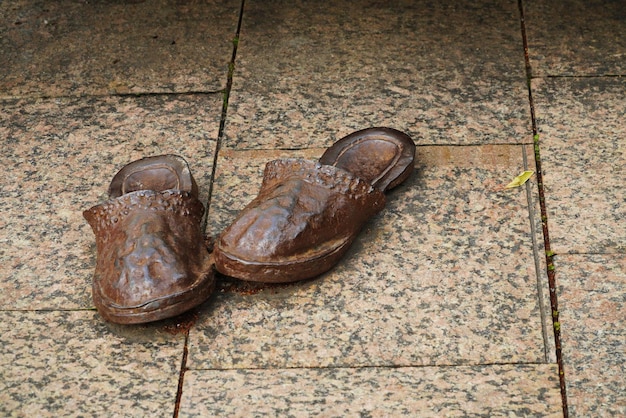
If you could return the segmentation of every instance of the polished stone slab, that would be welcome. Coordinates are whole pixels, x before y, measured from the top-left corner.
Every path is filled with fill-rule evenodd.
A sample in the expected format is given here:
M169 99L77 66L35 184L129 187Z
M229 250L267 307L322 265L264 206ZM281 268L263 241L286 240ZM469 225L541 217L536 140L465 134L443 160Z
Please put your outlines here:
M626 196L622 182L626 174L626 98L626 80L619 78L571 78L567 79L534 79L532 85L540 136L540 147L552 250L558 253L626 253Z
M524 0L525 23L528 42L528 50L532 75L536 77L557 76L591 76L626 75L626 6L622 0L572 0L565 2Z
M189 367L193 369L315 367L396 366L504 363L534 363L546 361L546 341L543 334L527 199L526 188L505 190L503 186L523 170L522 146L482 146L478 147L417 147L416 174L388 195L388 207L367 224L346 256L336 268L317 279L291 285L256 287L225 279L214 301L201 312L199 321L190 334ZM323 150L285 151L273 154L269 151L236 151L225 149L220 153L213 199L209 216L209 229L215 234L225 227L242 207L256 195L263 165L275 156L320 156Z
M2 103L3 111L0 115L0 165L5 169L0 181L0 263L2 267L0 274L1 309L71 309L91 307L91 278L95 265L95 239L90 227L82 216L82 211L107 199L107 188L114 174L128 162L147 156L171 153L182 155L187 159L200 188L201 199L206 202L221 109L221 94L192 96L184 95L94 98L67 98L32 100L9 100Z
M179 417L231 416L236 417L259 416L322 416L326 417L393 416L446 417L455 416L528 416L557 417L562 416L557 367L553 364L517 365L458 367L327 369L233 370L189 370L185 376Z
M558 277L561 333L568 403L572 416L586 417L591 416L626 416L626 310L626 258L623 254L595 255L565 255L556 257L556 265Z
M224 88L233 47L232 40L236 32L240 4L238 0L197 2L178 2L166 0L104 1L68 1L20 0L0 3L0 97L130 94L143 93L169 93L195 91L214 92Z
M253 149L326 147L352 131L370 126L390 126L409 133L421 144L462 144L525 143L532 142L529 106L518 8L516 2L502 0L473 2L443 1L437 2L398 0L385 2L329 3L278 0L266 1L252 0L246 2L230 101L225 143L231 148Z
M93 311L36 312L0 311L0 408L0 416L56 417L61 416L170 416L174 409L185 336L168 333L162 326L127 327L108 325Z

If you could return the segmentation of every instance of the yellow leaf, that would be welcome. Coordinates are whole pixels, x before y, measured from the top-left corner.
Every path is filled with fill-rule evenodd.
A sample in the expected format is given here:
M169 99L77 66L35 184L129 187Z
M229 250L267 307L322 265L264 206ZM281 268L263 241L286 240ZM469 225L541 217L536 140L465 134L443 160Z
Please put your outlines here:
M521 186L527 182L532 176L535 173L532 171L524 171L519 175L512 180L505 188L512 188Z

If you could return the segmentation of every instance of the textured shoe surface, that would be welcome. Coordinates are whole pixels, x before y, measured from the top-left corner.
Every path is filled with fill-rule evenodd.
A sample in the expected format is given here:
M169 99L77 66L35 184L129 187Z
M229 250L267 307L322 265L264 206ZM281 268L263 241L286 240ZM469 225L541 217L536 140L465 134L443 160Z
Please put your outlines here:
M96 268L93 280L93 300L100 314L109 321L120 323L140 323L153 321L177 315L205 301L210 295L214 286L214 276L209 255L204 245L204 239L200 228L204 207L197 197L197 189L184 160L174 155L140 160L125 167L114 178L110 190L111 196L121 195L84 211L84 216L91 226L96 236L97 257ZM167 189L163 190L134 190L145 185L169 187L175 185L188 190Z
M222 234L217 243L214 254L217 268L222 273L246 280L272 282L288 282L315 276L332 267L345 252L365 222L384 207L385 195L367 183L338 168L304 160L276 160L267 164L259 195L244 209L238 217Z
M319 162L295 159L276 160L267 164L259 194L220 236L216 243L214 254L217 270L224 274L245 280L265 282L289 282L311 278L331 269L345 253L365 223L385 206L384 191L406 179L412 170L415 149L413 141L403 133L387 128L372 128L348 135L329 148Z

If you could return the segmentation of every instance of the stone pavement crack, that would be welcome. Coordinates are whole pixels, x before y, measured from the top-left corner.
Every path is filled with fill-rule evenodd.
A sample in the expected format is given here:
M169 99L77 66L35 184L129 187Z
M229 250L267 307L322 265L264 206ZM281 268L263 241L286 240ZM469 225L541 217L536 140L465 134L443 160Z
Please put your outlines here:
M217 164L223 138L230 94L232 88L234 75L236 58L245 3L245 0L241 0L237 26L235 35L233 39L233 48L231 58L228 65L228 70L226 88L222 91L223 97L222 109L219 128L214 155L207 199L205 216L202 227L202 231L206 234L206 230L213 191ZM186 329L185 338L177 391L173 416L174 418L178 417L180 410L180 405L183 393L184 377L187 370L188 347L189 339L189 329Z
M209 186L207 202L206 203L206 215L201 229L206 233L208 218L213 191L218 159L223 139L230 95L232 88L236 62L236 58L239 42L245 4L245 0L241 0L238 21L235 35L232 41L233 45L232 54L228 66L228 70L226 87L222 92L223 96L222 109L219 128L217 141L215 149Z
M175 405L173 414L173 418L177 418L179 414L180 408L180 404L183 392L184 376L187 369L186 363L187 363L188 352L189 332L189 328L185 334L185 338L183 350L183 354L182 358L177 391L175 402Z
M532 93L531 83L532 75L528 51L528 44L522 0L518 0L518 4L520 15L521 30L523 42L525 63L533 136L534 151L540 208L546 260L553 328L554 333L556 357L558 367L560 388L562 400L564 418L569 418L564 368L563 363L561 341L557 291L556 284L556 273L553 260L554 254L551 250L548 223L547 211L545 201L545 192L543 184L543 180L540 151L540 143Z

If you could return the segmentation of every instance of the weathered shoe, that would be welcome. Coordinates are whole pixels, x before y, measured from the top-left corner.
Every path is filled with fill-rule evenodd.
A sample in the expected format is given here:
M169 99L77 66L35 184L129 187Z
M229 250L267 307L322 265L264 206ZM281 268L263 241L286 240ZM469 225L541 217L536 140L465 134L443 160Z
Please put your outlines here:
M318 162L296 159L273 160L266 165L261 188L257 197L247 205L234 221L218 238L214 250L215 268L223 274L248 281L279 283L298 281L316 276L331 269L346 252L368 219L383 209L386 200L384 192L398 185L409 176L413 168L415 144L406 134L390 128L370 128L353 133L338 141L326 151Z
M204 302L211 295L215 280L210 255L205 247L201 226L204 206L198 199L198 189L186 162L181 156L165 155L146 158L130 163L115 175L109 189L110 200L84 211L83 214L96 235L97 259L92 290L94 303L100 314L108 321L122 324L145 323L178 315Z

